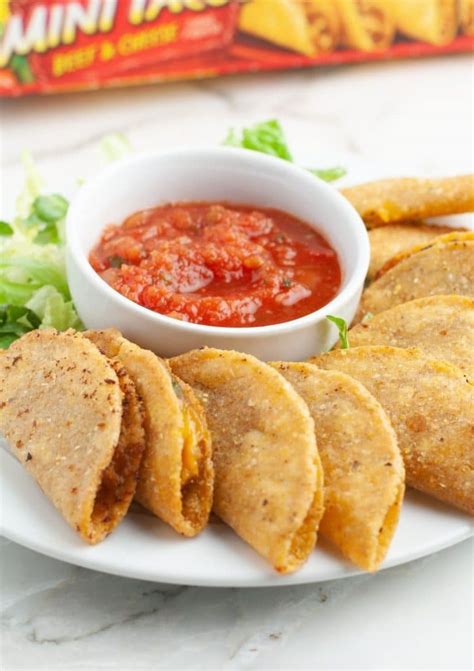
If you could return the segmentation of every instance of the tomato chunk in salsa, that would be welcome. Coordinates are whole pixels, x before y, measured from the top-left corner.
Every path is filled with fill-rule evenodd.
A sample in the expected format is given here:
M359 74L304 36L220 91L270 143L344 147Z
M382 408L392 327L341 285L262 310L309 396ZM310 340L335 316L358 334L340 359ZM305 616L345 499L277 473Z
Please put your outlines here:
M248 206L201 202L164 205L134 213L120 225L109 225L90 255L90 263L95 270L111 287L138 304L169 317L200 324L231 327L260 326L286 322L308 314L327 304L337 294L341 281L341 271L336 253L322 236L307 224L282 211Z

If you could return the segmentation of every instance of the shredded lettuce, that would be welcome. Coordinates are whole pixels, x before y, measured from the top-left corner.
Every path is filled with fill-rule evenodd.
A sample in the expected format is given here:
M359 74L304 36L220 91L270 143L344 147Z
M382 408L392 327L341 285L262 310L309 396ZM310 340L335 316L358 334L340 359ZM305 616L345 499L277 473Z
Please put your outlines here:
M33 329L51 327L61 330L82 327L71 300L66 277L64 248L64 222L69 202L60 194L42 194L43 183L30 155L23 153L22 160L25 171L25 184L16 202L16 214L11 222L0 221L0 348L8 347L16 338Z
M79 319L71 300L67 300L62 293L52 286L46 285L37 290L25 306L35 313L40 320L40 327L51 327L60 330L65 330L69 328L79 329L82 327Z
M35 291L43 286L48 285L55 287L66 298L70 298L65 272L64 251L63 246L50 244L42 245L22 239L15 235L8 238L6 242L0 241L0 302L9 303L20 305L31 298Z
M132 149L130 142L126 136L122 133L112 133L103 137L99 145L99 150L102 158L105 163L109 163L118 160L131 153Z
M331 322L335 324L338 330L339 339L342 349L349 349L348 328L346 321L343 318L335 316L329 315L325 318Z
M258 123L250 127L245 127L239 132L231 128L223 142L224 145L243 148L275 156L293 163L294 161L292 154L290 150L282 127L278 120L272 119L267 121ZM343 168L338 166L324 169L312 169L308 168L308 171L323 180L329 182L335 181L345 175L347 171Z
M21 159L25 175L25 180L23 188L16 200L16 216L13 223L16 228L22 231L22 224L30 215L35 198L40 195L43 185L43 181L37 170L32 157L29 152L23 151L21 155Z
M316 176L325 181L330 182L335 181L345 176L347 171L343 168L339 166L336 166L331 168L325 169L307 169Z
M224 141L224 145L240 147L262 153L273 155L288 161L292 162L293 158L286 141L283 130L280 124L277 120L269 120L247 128L243 128L240 134L233 129L230 129L228 134Z
M36 314L25 306L0 305L0 349L6 348L15 340L23 335L23 334L40 326L40 320Z
M8 223L4 221L0 221L0 236L8 236L13 235L13 230L12 226Z

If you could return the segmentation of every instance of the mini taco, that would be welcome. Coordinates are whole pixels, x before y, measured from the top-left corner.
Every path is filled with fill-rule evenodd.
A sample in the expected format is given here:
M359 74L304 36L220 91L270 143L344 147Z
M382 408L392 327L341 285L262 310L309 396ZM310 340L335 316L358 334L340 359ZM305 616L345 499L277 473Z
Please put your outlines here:
M213 476L210 439L203 410L190 387L171 374L167 364L150 351L144 350L124 338L114 328L102 331L89 331L85 334L104 354L124 367L133 381L143 401L145 417L146 446L135 499L184 536L195 536L207 523L212 504Z
M280 572L290 572L302 565L315 545L317 531L323 510L323 476L315 439L313 422L306 405L293 388L276 370L249 355L206 348L187 353L169 360L173 372L190 384L204 406L213 443L215 474L214 512Z
M0 357L0 431L8 441L11 452L25 467L70 525L87 543L96 544L115 528L127 511L135 492L139 469L144 449L143 410L134 386L122 367L111 363L95 346L80 334L71 331L60 333L53 330L41 330L28 333L14 343Z
M386 7L386 0L332 0L340 15L343 28L343 43L348 47L364 51L373 51L388 48L392 43L395 32L395 26L392 18Z
M369 238L371 255L368 276L368 281L373 281L382 267L394 257L416 246L425 245L441 235L452 232L453 228L442 226L444 227L418 223L393 224L371 229L368 234Z
M460 369L444 361L427 358L419 349L406 349L384 346L364 346L330 352L314 358L310 361L323 369L344 372L362 383L380 403L389 417L397 435L399 445L405 464L407 484L474 515L474 386L468 382Z
M286 48L309 56L313 55L314 46L310 38L307 19L303 3L296 3L291 0L252 0L242 5L239 17L239 29L244 32L267 41L278 46Z
M413 300L377 314L354 327L349 332L349 341L352 347L368 345L387 345L404 348L417 347L430 357L445 360L457 366L467 375L470 380L474 382L474 299L457 295L435 296Z
M411 222L433 217L474 211L474 174L444 178L397 178L381 180L342 189L341 193L347 198L359 213L368 228L407 221Z
M309 37L313 47L313 55L326 52L332 52L339 46L342 36L342 26L340 17L336 6L333 0L304 0L304 4L308 25Z
M409 0L386 0L387 6L398 30L409 37L439 46L449 44L456 36L458 21L458 0Z
M462 33L469 36L474 36L474 0L460 0L460 25Z
M441 234L426 242L421 242L405 249L396 254L386 261L377 273L375 279L379 278L405 258L434 246L442 246L445 242L460 241L474 241L474 231L456 230L451 230L442 234Z
M458 239L432 245L405 257L370 284L363 294L355 323L367 316L377 314L403 303L428 296L457 294L474 298L474 240L467 240Z
M330 539L348 559L364 570L375 571L383 561L396 529L404 491L404 468L394 431L387 416L378 401L356 380L341 372L322 370L309 363L279 363L272 364L293 386L306 403L314 421L316 440L324 471L324 494L325 508L319 532Z

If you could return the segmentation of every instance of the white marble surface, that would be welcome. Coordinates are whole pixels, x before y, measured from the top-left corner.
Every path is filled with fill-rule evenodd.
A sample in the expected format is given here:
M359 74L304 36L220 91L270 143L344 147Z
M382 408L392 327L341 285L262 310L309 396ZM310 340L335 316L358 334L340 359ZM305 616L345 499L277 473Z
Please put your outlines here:
M152 584L99 574L45 558L4 539L0 545L1 628L0 667L6 671L17 669L206 669L342 669L467 670L472 668L473 587L473 543L469 541L416 562L374 575L318 585L257 590L187 588ZM473 69L470 55L433 59L241 77L184 84L2 102L0 207L4 215L11 207L22 176L18 157L22 147L32 151L50 187L73 189L78 177L88 177L98 169L97 142L106 132L124 131L137 150L220 141L228 127L275 116L284 123L297 156L315 166L345 162L359 176L379 174L441 174L473 170Z

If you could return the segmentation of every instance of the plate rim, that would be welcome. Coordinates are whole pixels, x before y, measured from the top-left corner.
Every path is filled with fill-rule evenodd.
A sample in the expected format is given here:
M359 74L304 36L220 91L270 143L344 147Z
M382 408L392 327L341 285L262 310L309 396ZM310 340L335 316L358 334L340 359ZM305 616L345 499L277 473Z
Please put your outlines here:
M375 576L388 569L404 565L447 549L474 537L474 524L470 529L453 539L442 543L435 548L431 546L409 555L407 558L388 560L383 564L377 572L370 573L355 568L342 575L329 575L315 579L298 572L291 574L274 574L264 579L223 581L219 579L213 580L205 579L179 580L169 576L159 578L140 571L134 571L133 568L119 571L113 568L98 567L96 562L87 558L65 558L65 553L41 547L40 543L25 541L23 537L5 529L4 523L0 523L0 535L21 546L55 560L104 574L156 583L194 587L219 588L246 588L250 589L259 588L292 586L308 584L315 584L360 576Z

